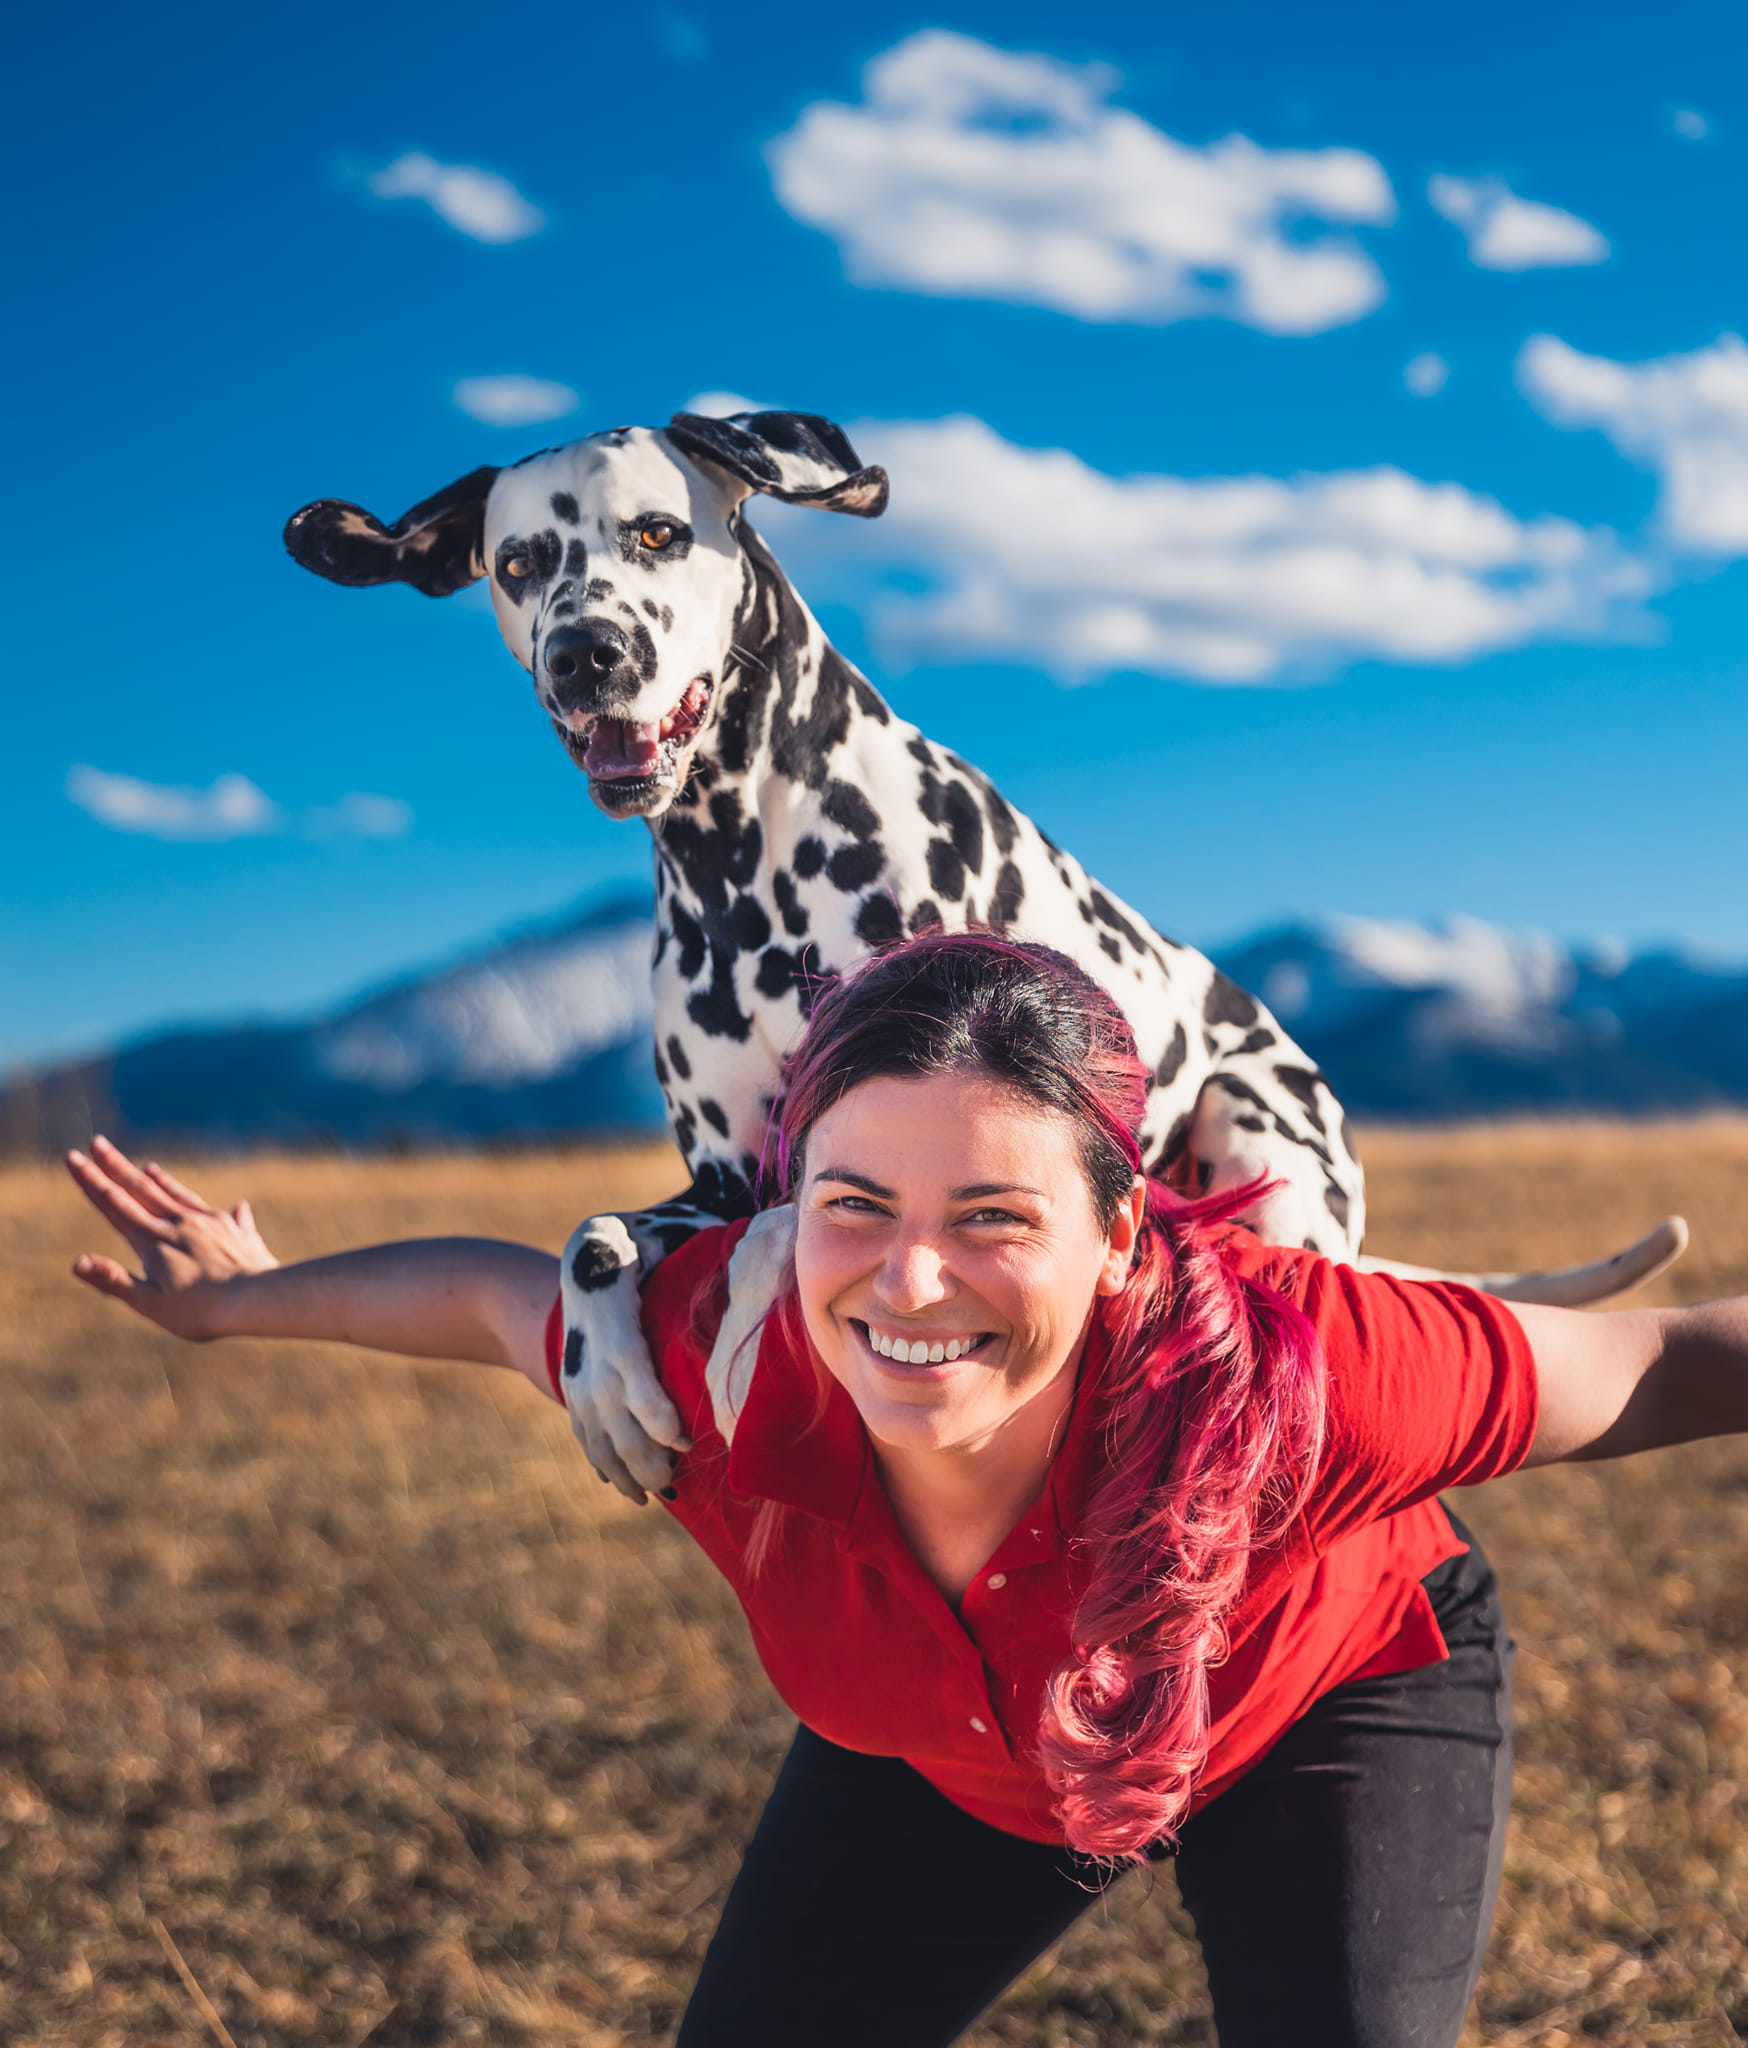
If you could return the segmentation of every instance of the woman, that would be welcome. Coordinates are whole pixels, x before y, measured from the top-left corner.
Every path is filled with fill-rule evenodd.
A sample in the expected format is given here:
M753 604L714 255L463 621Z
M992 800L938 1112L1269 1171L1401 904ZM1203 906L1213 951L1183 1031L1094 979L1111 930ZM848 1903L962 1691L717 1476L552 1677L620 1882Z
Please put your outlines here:
M1256 1190L1193 1203L1140 1176L1136 1143L1146 1079L1115 1005L1062 956L985 935L933 935L892 949L825 993L788 1073L774 1168L794 1207L702 1235L656 1270L643 1296L652 1352L694 1439L665 1498L737 1590L767 1672L803 1723L743 1863L678 2037L682 2048L946 2044L1129 1862L1171 1854L1204 1951L1223 2045L1455 2043L1493 1914L1510 1790L1509 1652L1492 1571L1436 1494L1532 1464L1616 1455L1748 1426L1748 1304L1589 1317L1368 1275L1259 1243L1230 1221ZM142 1258L144 1277L86 1255L78 1277L184 1337L297 1335L514 1367L556 1393L564 1375L554 1259L528 1248L467 1240L398 1244L277 1268L243 1205L223 1216L169 1176L100 1144L70 1170ZM775 1255L784 1285L762 1328L743 1307Z

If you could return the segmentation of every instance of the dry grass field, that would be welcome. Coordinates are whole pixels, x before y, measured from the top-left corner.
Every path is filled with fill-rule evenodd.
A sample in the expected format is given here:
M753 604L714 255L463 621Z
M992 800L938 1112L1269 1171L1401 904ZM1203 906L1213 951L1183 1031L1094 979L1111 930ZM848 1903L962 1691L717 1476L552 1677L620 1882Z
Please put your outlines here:
M360 1358L307 1345L184 1350L72 1286L66 1263L96 1236L56 1173L16 1167L0 1173L0 2037L15 2045L532 2043L544 2048L666 2041L790 1724L756 1669L731 1600L659 1511L634 1512L590 1475L556 1410L510 1376ZM1748 2032L1748 1444L1502 1482L1462 1501L1501 1568L1519 1642L1519 1794L1500 1917L1470 2036L1474 2044L1729 2044ZM1449 1264L1564 1263L1683 1209L1696 1241L1664 1299L1748 1289L1748 1120L1656 1127L1563 1126L1368 1136L1376 1251ZM675 1184L668 1154L231 1162L203 1175L215 1197L248 1193L282 1254L458 1228L560 1243L574 1218ZM982 2024L976 2048L1211 2042L1200 1973L1167 1876L1123 1885Z

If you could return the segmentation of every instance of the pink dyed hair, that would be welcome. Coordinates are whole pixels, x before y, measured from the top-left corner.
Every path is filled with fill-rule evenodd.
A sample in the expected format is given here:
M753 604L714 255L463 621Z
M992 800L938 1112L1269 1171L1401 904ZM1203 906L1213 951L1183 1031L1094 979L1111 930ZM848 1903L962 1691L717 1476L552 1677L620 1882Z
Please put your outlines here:
M1236 1278L1207 1229L1248 1209L1263 1182L1192 1201L1152 1178L1128 1288L1104 1305L1109 1354L1101 1389L1110 1459L1083 1531L1091 1572L1071 1626L1071 1653L1047 1685L1037 1742L1070 1847L1099 1858L1133 1862L1182 1824L1208 1750L1208 1671L1227 1653L1226 1618L1242 1590L1252 1552L1282 1530L1300 1507L1322 1444L1325 1378L1316 1334L1301 1311L1274 1290ZM785 1095L773 1118L775 1180L786 1193L798 1182L807 1131L846 1090L878 1076L980 1071L1073 1120L1096 1218L1107 1229L1141 1165L1138 1137L1150 1078L1116 1002L1065 955L988 932L932 933L898 944L819 992L805 1039L785 1070ZM794 1297L780 1309L805 1345ZM753 1539L763 1555L776 1532L762 1526Z

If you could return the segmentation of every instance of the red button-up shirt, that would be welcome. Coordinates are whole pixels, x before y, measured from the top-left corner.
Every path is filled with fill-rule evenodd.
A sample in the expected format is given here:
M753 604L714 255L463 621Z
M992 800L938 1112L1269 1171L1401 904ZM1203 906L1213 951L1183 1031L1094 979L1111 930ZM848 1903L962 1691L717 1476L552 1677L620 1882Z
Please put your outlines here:
M717 1428L704 1373L709 1347L692 1333L694 1298L717 1278L746 1225L707 1229L656 1268L643 1292L643 1316L654 1359L696 1445L679 1463L671 1511L734 1586L770 1681L803 1723L842 1747L905 1759L956 1805L998 1828L1043 1842L1064 1839L1034 1749L1044 1684L1069 1653L1069 1621L1085 1581L1085 1553L1074 1543L1106 1456L1097 1395L1108 1352L1097 1315L1089 1332L1069 1424L1040 1494L970 1584L957 1613L927 1576L895 1521L860 1416L845 1391L822 1375L770 1317L730 1448ZM1329 1369L1328 1421L1321 1464L1305 1508L1280 1540L1258 1556L1230 1621L1231 1656L1210 1674L1211 1745L1193 1804L1204 1805L1261 1758L1317 1697L1349 1679L1416 1668L1447 1655L1420 1579L1463 1548L1435 1497L1443 1487L1487 1480L1522 1463L1534 1437L1538 1401L1533 1359L1519 1323L1502 1303L1465 1287L1400 1282L1270 1246L1235 1228L1223 1237L1224 1254L1241 1273L1280 1288L1311 1316ZM748 1569L747 1546L763 1502L790 1509L760 1570ZM556 1393L562 1332L555 1304L547 1357Z

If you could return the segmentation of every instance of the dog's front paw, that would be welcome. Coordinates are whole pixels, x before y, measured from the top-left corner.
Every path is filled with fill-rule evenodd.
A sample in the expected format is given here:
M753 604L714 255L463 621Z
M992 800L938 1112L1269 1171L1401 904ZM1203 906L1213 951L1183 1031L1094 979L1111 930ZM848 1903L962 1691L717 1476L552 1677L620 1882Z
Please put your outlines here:
M680 1416L661 1385L642 1330L638 1286L640 1263L637 1247L621 1217L590 1218L573 1236L564 1253L561 1269L565 1341L560 1383L574 1431L597 1472L637 1504L670 1487L674 1455L691 1448Z

